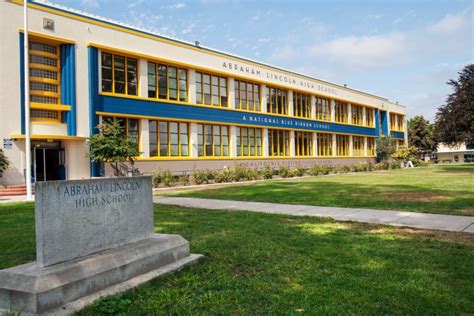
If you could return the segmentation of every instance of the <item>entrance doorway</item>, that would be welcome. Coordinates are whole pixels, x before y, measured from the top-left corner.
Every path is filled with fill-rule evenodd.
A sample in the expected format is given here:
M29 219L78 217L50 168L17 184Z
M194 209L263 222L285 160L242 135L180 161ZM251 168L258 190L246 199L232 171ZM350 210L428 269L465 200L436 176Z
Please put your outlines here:
M46 181L65 180L66 178L65 150L61 146L60 142L35 142L33 145L33 174L35 182Z

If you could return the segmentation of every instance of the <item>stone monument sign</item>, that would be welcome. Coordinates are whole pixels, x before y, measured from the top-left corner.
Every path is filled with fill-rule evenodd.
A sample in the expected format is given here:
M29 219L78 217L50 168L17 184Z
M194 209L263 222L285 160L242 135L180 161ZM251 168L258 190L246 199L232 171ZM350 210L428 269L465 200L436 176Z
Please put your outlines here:
M151 176L150 177L106 178L87 180L44 182L36 184L36 208L35 212L37 261L2 270L0 270L0 315L3 311L22 312L34 315L45 314L70 314L82 308L101 296L123 291L159 276L176 270L199 259L200 255L190 254L188 242L179 235L154 234L153 229L154 225Z

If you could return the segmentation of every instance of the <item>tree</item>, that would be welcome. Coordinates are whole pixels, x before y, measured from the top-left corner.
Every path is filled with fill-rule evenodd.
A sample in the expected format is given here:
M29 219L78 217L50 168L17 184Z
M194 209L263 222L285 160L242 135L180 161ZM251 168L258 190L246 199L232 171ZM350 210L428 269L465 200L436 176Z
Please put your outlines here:
M114 176L119 176L123 175L118 164L128 161L133 167L135 158L139 155L138 147L136 143L130 140L125 134L124 129L117 120L113 120L113 121L98 125L99 133L93 135L88 139L90 147L90 151L89 156L93 162L98 162L109 163L114 171Z
M422 116L416 116L408 121L408 138L409 146L414 146L417 150L418 157L424 158L426 154L436 150L437 144L434 138L433 125L427 120Z
M417 148L413 146L408 147L404 146L400 146L398 150L390 156L394 159L404 162L415 160L415 156L417 152Z
M0 176L2 175L3 171L5 171L9 166L9 162L4 152L3 153L3 149L0 149Z
M385 136L377 139L376 146L376 161L379 162L388 160L395 151L395 147L394 142L391 137L387 136Z
M461 143L471 144L474 143L474 64L469 64L459 73L459 77L457 81L451 79L447 84L453 87L454 92L447 97L446 104L439 107L436 115L435 130L435 135L438 141L450 145L457 145Z

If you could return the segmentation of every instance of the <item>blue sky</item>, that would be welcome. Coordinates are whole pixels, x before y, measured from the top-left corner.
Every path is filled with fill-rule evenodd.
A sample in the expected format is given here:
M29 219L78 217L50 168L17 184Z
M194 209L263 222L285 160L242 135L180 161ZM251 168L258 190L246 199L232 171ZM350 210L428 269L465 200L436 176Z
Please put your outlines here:
M473 2L460 0L430 1L412 0L388 1L384 0L342 1L246 1L205 0L189 1L117 0L53 0L56 3L194 42L198 40L204 45L268 63L385 97L407 106L408 117L421 114L433 121L438 106L444 103L446 95L451 92L445 81L457 77L457 73L466 65L474 62L473 17Z

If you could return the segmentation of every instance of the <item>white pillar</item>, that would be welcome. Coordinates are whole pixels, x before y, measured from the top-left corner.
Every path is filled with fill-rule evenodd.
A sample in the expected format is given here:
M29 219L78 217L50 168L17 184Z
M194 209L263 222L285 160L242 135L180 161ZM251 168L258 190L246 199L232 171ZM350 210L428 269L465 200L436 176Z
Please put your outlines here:
M331 122L335 122L335 101L336 100L332 99L330 101L331 118Z
M290 116L294 116L294 112L293 103L294 103L293 96L293 92L292 90L288 90L288 115Z
M349 135L349 156L352 157L354 156L353 149L353 136L351 135Z
M228 78L228 89L229 107L230 109L234 109L236 108L235 99L235 83L234 78Z
M332 134L333 151L333 156L337 156L337 147L336 134Z
M404 130L404 142L405 146L409 147L408 146L408 137L407 122L406 115L403 116Z
M363 120L362 124L365 126L367 126L367 108L365 106L361 109L363 109Z
M311 119L316 119L316 97L313 95L310 96L311 108Z
M267 104L266 87L265 83L260 85L261 104L261 111L264 113L268 113Z
M199 157L198 156L198 138L197 127L197 123L190 123L190 157L195 158Z
M140 58L142 59L139 59L138 71L139 75L139 96L142 97L148 98L148 61L145 59Z
M290 140L289 138L290 144L289 143L290 147L289 149L290 151L290 157L294 157L296 156L295 139L295 131L291 130L289 134Z
M140 122L140 147L141 157L146 158L150 157L149 142L149 120L147 119L141 119Z
M366 156L367 158L368 154L368 138L366 137L364 137L364 156Z
M353 122L352 117L352 107L351 103L347 103L347 107L348 119L348 123L351 124L353 123L352 120Z
M318 133L314 132L312 134L313 139L312 143L313 147L313 151L312 155L313 157L317 157L318 156L317 143L318 145L317 140L317 134Z
M262 143L262 149L263 157L269 157L269 145L268 130L267 128L263 128Z
M187 73L188 85L188 95L189 103L194 104L196 104L196 89L195 70L193 69L188 69Z
M230 157L237 157L237 142L236 131L237 127L235 126L230 126Z

